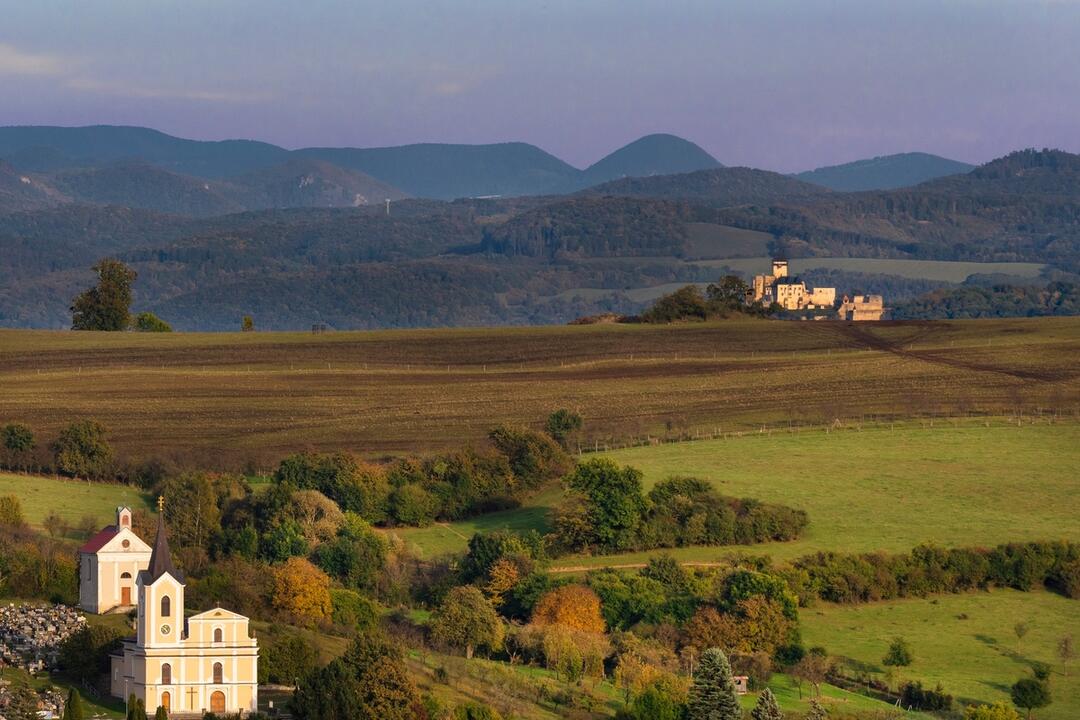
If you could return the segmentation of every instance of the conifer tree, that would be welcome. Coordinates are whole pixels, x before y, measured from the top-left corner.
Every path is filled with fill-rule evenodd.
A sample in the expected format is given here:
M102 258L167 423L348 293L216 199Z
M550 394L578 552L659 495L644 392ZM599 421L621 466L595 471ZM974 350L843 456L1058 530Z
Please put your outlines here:
M820 703L816 698L810 700L810 708L807 716L807 720L825 720L828 716L828 712Z
M62 716L62 720L84 720L85 713L80 695L76 688L72 688L69 693L65 704Z
M751 712L752 720L783 720L784 716L780 709L775 696L769 688L765 688L760 695L756 705Z
M702 654L700 664L691 688L688 708L690 720L740 720L742 713L737 699L736 690L729 662L723 651L718 648L710 648Z
M158 706L155 715L155 720L168 720L168 713L163 706Z

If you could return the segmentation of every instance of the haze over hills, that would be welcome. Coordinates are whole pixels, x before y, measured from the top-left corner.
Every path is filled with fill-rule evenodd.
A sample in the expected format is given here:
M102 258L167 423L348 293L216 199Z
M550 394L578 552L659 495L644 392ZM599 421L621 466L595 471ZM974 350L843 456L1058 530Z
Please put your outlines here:
M970 172L975 166L926 153L910 152L862 160L803 172L795 175L798 179L840 191L885 190L911 186L940 177Z
M316 321L340 328L562 322L595 312L638 312L654 288L717 279L729 261L752 263L767 255L980 262L1049 264L1051 278L1074 279L1080 272L1080 157L1057 151L1020 151L965 174L938 178L912 187L848 193L762 170L722 166L695 145L668 135L647 136L581 171L529 144L404 146L399 148L286 150L263 144L199 143L136 128L0 128L0 148L26 166L0 165L0 325L62 327L69 323L69 299L92 279L88 267L101 256L117 256L138 270L137 308L158 311L179 329L234 329L241 308L266 328L303 328ZM851 288L900 294L927 287L868 269L846 270L841 283ZM584 188L585 176L642 172ZM192 167L226 173L212 178L177 171ZM657 174L662 169L710 166L688 172ZM502 197L443 200L460 194ZM124 150L122 139L129 130L135 141ZM41 146L55 134L64 141ZM389 216L382 204L394 199Z

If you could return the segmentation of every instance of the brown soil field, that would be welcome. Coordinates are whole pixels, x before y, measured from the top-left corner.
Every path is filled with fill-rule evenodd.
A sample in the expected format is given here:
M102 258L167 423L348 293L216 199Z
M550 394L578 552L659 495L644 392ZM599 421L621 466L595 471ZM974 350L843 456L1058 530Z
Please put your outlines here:
M1080 317L915 323L788 322L745 320L665 326L622 325L324 333L166 334L0 331L0 422L29 422L44 443L66 422L90 417L104 423L120 456L130 459L156 457L230 468L252 461L265 467L283 454L300 449L350 450L369 456L426 452L480 440L492 425L505 422L539 426L550 411L568 406L585 416L588 442L620 444L634 437L724 432L802 424L925 416L1026 413L1080 414Z

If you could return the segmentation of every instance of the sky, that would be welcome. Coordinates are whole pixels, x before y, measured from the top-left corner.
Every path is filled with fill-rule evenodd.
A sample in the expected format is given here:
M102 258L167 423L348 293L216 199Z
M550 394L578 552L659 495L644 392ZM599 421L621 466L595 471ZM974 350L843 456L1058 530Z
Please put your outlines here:
M289 147L395 145L416 142L531 142L581 168L643 134L667 131L698 143L722 163L791 172L883 154L920 150L978 163L1024 147L1055 147L1080 153L1080 0L550 0L541 3L518 0L182 0L0 0L0 125L138 124L193 139L253 138Z

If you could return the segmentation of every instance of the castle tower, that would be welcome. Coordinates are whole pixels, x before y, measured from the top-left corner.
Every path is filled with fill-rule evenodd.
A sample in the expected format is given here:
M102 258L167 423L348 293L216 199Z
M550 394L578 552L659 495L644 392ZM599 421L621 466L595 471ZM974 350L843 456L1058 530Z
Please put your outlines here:
M773 259L772 264L772 276L777 279L788 277L789 274L788 269L788 261L780 259Z

